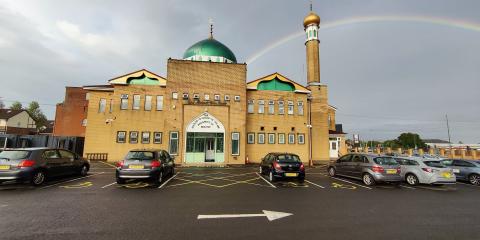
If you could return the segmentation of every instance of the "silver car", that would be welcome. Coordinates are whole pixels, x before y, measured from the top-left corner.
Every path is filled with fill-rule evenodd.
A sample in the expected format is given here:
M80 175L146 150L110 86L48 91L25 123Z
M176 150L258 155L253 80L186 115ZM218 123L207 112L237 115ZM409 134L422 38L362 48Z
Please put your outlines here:
M456 184L456 177L452 170L444 165L441 161L418 157L404 157L402 158L395 158L401 166L401 173L402 179L412 186L420 184L433 184L437 185L450 184Z
M363 181L365 185L369 186L373 185L377 182L385 182L400 183L402 179L400 175L401 170L400 166L394 158L383 155L360 153L348 154L341 157L337 160L329 164L327 169L330 176L332 177L337 175L355 178Z
M452 159L446 159L442 161L443 164L452 169L456 176L457 180L467 181L474 185L480 185L480 160L472 160Z

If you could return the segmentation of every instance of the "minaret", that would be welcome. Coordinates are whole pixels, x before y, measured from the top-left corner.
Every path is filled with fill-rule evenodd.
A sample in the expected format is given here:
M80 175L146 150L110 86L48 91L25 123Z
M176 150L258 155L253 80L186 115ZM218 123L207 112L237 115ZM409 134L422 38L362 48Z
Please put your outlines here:
M306 39L305 46L306 44L307 78L307 82L309 86L313 83L320 83L320 74L319 51L319 46L320 40L319 42L318 34L320 22L320 18L317 14L313 12L312 3L310 3L310 12L304 19L303 25L306 35Z
M307 80L307 87L311 92L309 96L308 106L309 118L309 159L310 165L314 161L329 161L329 136L328 113L329 109L328 100L328 90L326 85L320 83L319 38L318 34L320 22L320 18L317 14L313 12L312 5L310 2L310 12L304 19L303 24L306 36L306 40L305 44L306 48Z

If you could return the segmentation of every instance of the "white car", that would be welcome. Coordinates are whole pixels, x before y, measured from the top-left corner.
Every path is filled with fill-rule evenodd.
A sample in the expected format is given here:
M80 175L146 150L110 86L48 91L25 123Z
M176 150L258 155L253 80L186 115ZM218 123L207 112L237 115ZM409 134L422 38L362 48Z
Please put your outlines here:
M417 157L402 157L400 158L396 158L397 162L401 165L401 176L409 185L428 184L442 185L445 184L456 184L456 177L454 173L451 168L446 167L441 161L434 159L423 158Z

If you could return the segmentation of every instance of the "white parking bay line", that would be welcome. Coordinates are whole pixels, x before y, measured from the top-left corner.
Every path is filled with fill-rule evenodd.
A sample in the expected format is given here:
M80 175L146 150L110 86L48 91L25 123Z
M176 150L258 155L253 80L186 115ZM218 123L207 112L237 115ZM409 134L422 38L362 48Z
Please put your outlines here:
M103 188L101 189L106 188L115 184L117 183L115 182L108 184L100 188Z
M307 182L313 185L321 188L325 188L325 187L312 182L307 180L304 181Z
M168 179L162 184L158 187L159 189L166 185L169 181L175 178L178 174L177 172L175 175Z
M39 189L43 189L55 186L61 184L70 182L75 181L82 179L88 178L96 175L102 174L105 172L101 172L99 173L90 175L83 177L81 177L65 181L60 182L50 185L39 188Z
M277 188L277 187L268 181L264 178L258 173L256 173L259 177L271 186L271 187L276 188Z
M372 190L372 188L359 184L351 182L351 181L344 180L339 178L333 177L331 177L331 178L341 181L345 182L361 187L371 190Z
M409 189L416 190L416 188L403 185L398 185L401 187Z

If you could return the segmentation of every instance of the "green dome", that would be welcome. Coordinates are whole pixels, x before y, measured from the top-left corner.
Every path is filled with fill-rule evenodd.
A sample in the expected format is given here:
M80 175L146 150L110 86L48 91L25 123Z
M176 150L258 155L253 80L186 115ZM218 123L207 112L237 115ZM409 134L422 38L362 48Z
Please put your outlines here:
M204 61L221 62L231 62L236 63L236 58L232 51L226 46L220 42L212 38L209 38L198 42L193 45L186 50L183 56L183 59L188 60Z

